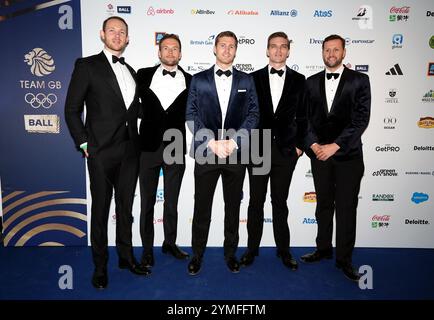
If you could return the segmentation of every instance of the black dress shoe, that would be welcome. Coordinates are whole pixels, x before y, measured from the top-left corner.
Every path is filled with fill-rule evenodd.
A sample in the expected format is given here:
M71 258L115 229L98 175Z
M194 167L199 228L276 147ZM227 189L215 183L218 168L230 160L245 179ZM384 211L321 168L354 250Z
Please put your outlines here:
M278 251L277 253L277 257L281 258L282 261L284 265L294 271L298 269L298 265L297 261L293 258L292 257L290 253L280 254Z
M226 258L226 264L229 270L233 273L239 273L240 269L240 265L236 258L233 256Z
M202 260L201 258L197 256L193 256L193 257L189 264L188 265L188 273L191 275L196 275L200 272L201 268Z
M107 272L99 273L97 273L96 270L93 274L92 279L92 284L95 288L100 289L104 289L106 288L108 283L108 279Z
M153 267L155 263L154 256L152 253L147 253L142 255L141 262L142 265L148 268Z
M187 259L189 258L189 254L186 252L180 249L176 244L172 245L170 245L163 243L162 248L162 252L166 254L167 253L171 254L171 255L177 259L184 260L182 259Z
M312 253L306 254L304 255L300 258L302 262L307 263L313 263L318 262L324 259L332 259L333 255L332 252L326 251L322 251L316 250Z
M253 252L249 250L247 250L242 256L240 260L240 265L244 266L248 266L252 264L253 264L254 261L256 256L258 256L258 254Z
M353 267L351 264L343 264L337 261L336 264L336 266L337 268L342 270L344 274L349 280L357 282L359 281L361 276L360 275Z
M132 263L131 263L127 260L120 258L119 261L119 265L118 265L120 269L129 269L130 271L131 272L137 275L140 275L145 276L151 274L151 270L149 269L145 266L137 263L138 262L134 259Z

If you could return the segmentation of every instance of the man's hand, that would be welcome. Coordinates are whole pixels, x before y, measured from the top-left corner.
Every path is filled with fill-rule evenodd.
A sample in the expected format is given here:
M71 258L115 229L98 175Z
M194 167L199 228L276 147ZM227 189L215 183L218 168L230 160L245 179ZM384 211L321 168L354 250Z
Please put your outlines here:
M230 156L237 148L236 142L234 140L230 139L231 140L222 140L222 143L224 143L226 152L228 153L228 156Z
M320 145L316 152L314 151L316 155L318 160L325 161L335 154L340 148L336 143L332 143L330 144Z
M226 149L226 145L225 140L219 140L217 141L213 139L208 144L208 146L214 154L216 154L219 158L223 159L227 157L229 154Z
M300 157L303 153L304 152L300 149L296 147L296 152L298 157Z

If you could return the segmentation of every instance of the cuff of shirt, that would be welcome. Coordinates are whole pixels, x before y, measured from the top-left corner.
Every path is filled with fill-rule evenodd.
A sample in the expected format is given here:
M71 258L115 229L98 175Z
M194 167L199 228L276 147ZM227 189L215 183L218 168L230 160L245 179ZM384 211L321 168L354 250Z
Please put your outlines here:
M80 146L80 150L81 149L85 151L87 151L88 144L86 141L84 144L83 142Z

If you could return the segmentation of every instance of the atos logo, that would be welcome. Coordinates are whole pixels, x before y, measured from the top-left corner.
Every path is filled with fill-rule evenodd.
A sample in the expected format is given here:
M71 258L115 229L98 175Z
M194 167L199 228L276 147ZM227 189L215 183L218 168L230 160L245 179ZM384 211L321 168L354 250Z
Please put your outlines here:
M412 196L411 201L417 204L427 201L428 201L430 195L423 193L414 192Z
M315 10L314 13L313 17L322 17L327 18L332 17L333 13L333 11L331 10Z
M317 222L315 218L305 218L307 217L303 218L303 220L302 224L317 224Z

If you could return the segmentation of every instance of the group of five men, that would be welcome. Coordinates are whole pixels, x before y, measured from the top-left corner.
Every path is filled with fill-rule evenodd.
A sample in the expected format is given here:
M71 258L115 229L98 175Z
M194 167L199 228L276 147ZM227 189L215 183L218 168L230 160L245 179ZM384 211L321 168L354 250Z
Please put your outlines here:
M269 181L276 254L287 268L295 271L299 266L290 252L290 238L287 200L292 176L298 159L304 151L310 157L317 200L316 217L318 228L315 252L300 257L303 262L310 263L332 258L333 215L336 210L336 264L350 280L358 281L360 277L351 264L356 232L356 210L361 179L364 171L361 137L370 120L370 86L368 76L347 68L342 63L345 56L345 40L336 34L324 39L322 51L325 70L307 78L286 66L291 42L283 31L269 35L266 52L269 62L267 66L249 75L232 67L239 41L233 32L225 31L217 35L213 49L217 61L214 66L193 76L187 73L178 65L182 56L180 38L174 34L165 34L159 43L159 65L134 72L121 55L129 43L127 22L113 15L104 21L100 36L105 48L98 55L77 59L65 103L65 118L75 144L87 159L92 200L91 215L91 246L95 268L91 282L95 288L105 288L108 283L107 269L108 255L107 224L113 189L116 209L116 246L119 257L119 266L139 275L149 275L154 264L154 228L153 219L159 175L163 171L165 196L163 216L164 236L162 251L180 259L188 259L189 255L176 245L179 192L185 169L186 140L185 121L194 135L190 154L195 158L194 177L194 210L192 230L192 257L188 265L188 274L195 275L200 271L209 233L213 197L218 179L222 177L224 204L224 254L227 267L231 272L238 273L241 265L250 266L258 255L263 230L264 206ZM247 249L239 261L236 257L242 190L246 168L249 175L250 195L247 226L248 236ZM141 201L140 232L143 248L141 262L134 258L132 243L132 207L137 179L139 179ZM264 172L259 169L264 165L255 159L252 150L257 150L268 165ZM87 115L84 124L81 118L86 104ZM255 132L259 134L256 139L251 138ZM137 118L141 119L138 129Z

